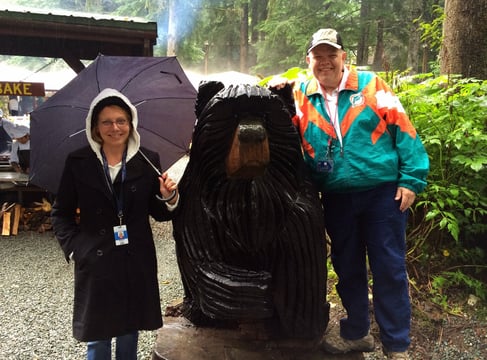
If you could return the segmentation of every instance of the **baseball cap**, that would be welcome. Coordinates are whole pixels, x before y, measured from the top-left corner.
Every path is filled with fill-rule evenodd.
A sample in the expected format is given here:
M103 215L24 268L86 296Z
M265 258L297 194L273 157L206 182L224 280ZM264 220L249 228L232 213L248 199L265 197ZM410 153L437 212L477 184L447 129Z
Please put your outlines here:
M326 28L328 29L320 29L314 33L309 44L307 52L308 54L312 49L321 44L326 44L334 47L338 49L344 49L344 48L340 34L334 29Z

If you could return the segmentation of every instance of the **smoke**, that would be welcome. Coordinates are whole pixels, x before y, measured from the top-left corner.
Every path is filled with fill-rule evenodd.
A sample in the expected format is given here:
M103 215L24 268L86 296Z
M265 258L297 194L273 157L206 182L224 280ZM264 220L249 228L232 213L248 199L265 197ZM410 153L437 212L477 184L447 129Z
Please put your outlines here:
M158 33L159 41L166 42L169 36L172 36L176 42L179 42L192 32L198 15L201 11L201 7L200 5L202 0L170 0L166 2L167 6L163 8L157 17Z

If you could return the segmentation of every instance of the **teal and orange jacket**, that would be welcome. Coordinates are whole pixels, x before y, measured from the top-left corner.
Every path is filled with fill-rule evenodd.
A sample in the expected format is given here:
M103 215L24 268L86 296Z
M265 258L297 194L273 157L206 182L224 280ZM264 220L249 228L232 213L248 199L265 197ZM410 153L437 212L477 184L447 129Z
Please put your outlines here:
M414 127L405 112L399 100L385 82L373 73L349 68L348 79L338 95L338 116L342 138L342 147L337 137L324 103L325 99L319 90L319 85L314 78L300 84L294 92L298 115L294 116L293 121L301 136L305 160L310 167L317 184L322 192L351 192L371 189L383 183L396 182L398 186L405 187L417 193L424 190L429 169L429 159L422 143ZM329 173L318 170L323 162L332 159L333 169Z

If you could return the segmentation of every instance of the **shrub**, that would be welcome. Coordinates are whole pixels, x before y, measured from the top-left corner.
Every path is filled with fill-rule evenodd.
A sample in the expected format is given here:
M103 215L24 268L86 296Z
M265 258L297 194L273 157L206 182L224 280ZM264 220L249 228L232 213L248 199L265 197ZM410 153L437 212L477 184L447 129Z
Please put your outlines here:
M482 279L486 272L487 228L487 135L487 81L440 76L417 83L403 83L397 92L402 102L422 139L430 158L430 172L426 191L419 195L410 220L410 226L408 232L409 264L419 263L423 268L431 269L433 278L446 279L442 286L458 285L458 281L445 281L452 278L449 267L455 267L464 276L461 283L475 293L485 294L487 288L479 289L479 282L475 278ZM472 281L467 281L467 277L472 277ZM476 284L472 288L468 284Z

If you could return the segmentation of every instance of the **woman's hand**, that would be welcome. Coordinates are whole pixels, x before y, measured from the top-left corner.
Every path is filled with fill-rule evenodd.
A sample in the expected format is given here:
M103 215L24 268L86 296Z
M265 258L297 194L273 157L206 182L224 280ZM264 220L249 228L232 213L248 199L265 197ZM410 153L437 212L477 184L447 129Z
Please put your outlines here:
M177 183L169 177L167 172L165 172L159 177L160 185L160 191L163 199L168 199L167 203L172 205L176 203L178 196L178 194Z

